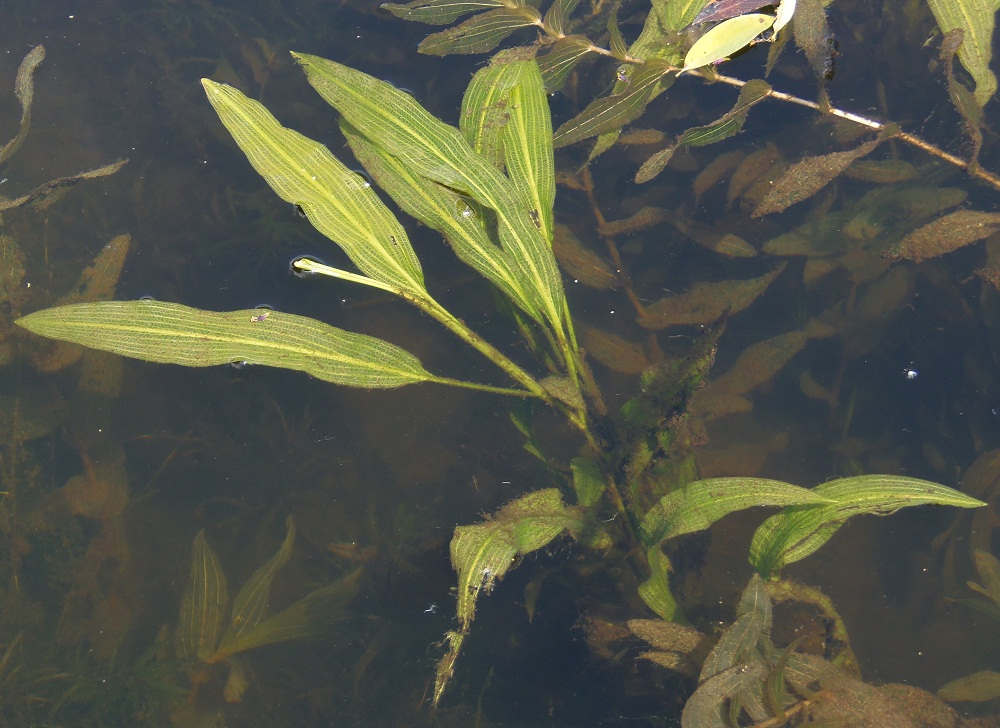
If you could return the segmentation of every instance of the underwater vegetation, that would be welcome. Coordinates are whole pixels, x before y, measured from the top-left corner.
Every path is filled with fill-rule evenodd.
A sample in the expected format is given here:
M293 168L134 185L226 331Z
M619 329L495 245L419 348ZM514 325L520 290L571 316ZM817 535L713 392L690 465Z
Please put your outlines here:
M969 153L958 157L905 130L834 107L827 91L837 54L821 0L782 0L781 4L689 1L632 4L419 1L384 8L401 18L450 27L428 36L419 50L430 55L483 54L527 28L535 34L528 44L498 50L465 88L457 126L438 119L409 93L343 63L296 51L291 55L315 90L338 114L339 130L368 176L353 170L323 144L283 125L267 107L233 85L203 78L203 90L222 124L269 187L344 254L330 265L310 256L296 256L291 268L298 275L360 285L414 307L496 369L478 379L436 373L408 348L268 306L219 312L161 300L110 301L127 250L127 235L109 247L68 294L30 313L19 284L24 270L0 289L8 318L0 344L42 373L63 369L82 357L78 401L66 403L41 384L36 402L23 389L5 411L50 417L25 435L8 436L5 469L29 462L17 448L63 426L84 471L65 483L59 501L8 495L3 516L10 563L4 600L17 605L18 554L40 554L39 531L78 556L64 623L96 643L84 616L119 625L93 655L71 670L15 665L24 656L23 637L11 632L0 668L16 721L56 721L117 702L130 717L114 719L200 726L225 719L203 685L226 677L221 695L238 704L253 683L254 652L292 639L320 646L349 617L345 607L363 592L362 577L384 558L409 569L403 548L367 550L353 540L327 549L352 564L339 579L309 589L306 596L269 615L272 581L290 559L296 531L290 517L282 546L231 595L211 529L197 532L188 578L175 594L180 616L134 663L121 663L115 650L129 629L108 568L126 568L123 515L130 500L122 447L84 417L120 391L122 361L106 353L189 367L253 364L308 373L313 379L359 389L388 391L423 383L478 393L509 402L510 421L549 480L452 530L455 618L443 637L432 682L420 704L433 706L440 722L462 722L449 710L449 685L462 679L462 656L478 637L475 617L505 595L501 582L520 563L552 551L572 552L528 582L524 611L534 614L540 591L555 583L575 596L593 655L636 663L636 694L668 695L684 726L863 724L925 725L932 710L955 717L940 700L968 700L954 683L937 697L904 687L865 684L849 626L820 589L788 577L786 568L816 553L856 515L892 515L903 508L937 504L989 515L994 491L964 476L961 489L907 475L900 456L858 434L859 388L852 367L878 347L889 321L921 284L921 266L984 240L986 264L967 273L986 291L997 288L999 213L971 208L962 175L995 195L1000 181L978 163L987 144L983 108L997 90L989 65L994 5L967 12L973 0L932 0L925 9L938 29L939 62ZM767 453L789 448L790 433L754 425L748 441L712 452L717 424L753 412L764 386L789 372L790 361L823 349L823 366L804 366L795 375L804 400L839 434L826 481L808 487L761 475ZM730 147L699 168L688 196L655 192L613 205L596 169L617 154L633 183L654 188L697 149L726 143L742 130L760 103L808 107L830 123L828 149L790 161L774 143L753 151ZM426 280L409 219L435 231L494 295L495 310L521 336L517 350L484 337ZM762 506L776 510L756 525L736 560L753 572L721 628L714 629L691 591L708 534L724 518ZM738 87L738 100L718 117L676 133L644 128L656 99L686 80ZM824 307L799 311L797 328L774 332L745 346L716 369L716 357L731 337L739 336L740 316L783 284L823 295ZM683 292L658 282L634 235L666 225L708 255L719 274L686 281ZM743 80L720 73L730 58L768 48L764 77L779 63L782 48L794 43L815 82L816 102L778 91L764 78ZM968 555L981 597L969 605L996 616L998 573L988 533ZM628 327L614 324L577 306L569 280L631 308ZM822 645L785 638L799 609L826 626ZM97 660L131 690L106 694L88 679L87 660ZM387 628L358 662L359 685L377 656L394 650L395 637ZM554 128L552 94L564 89L575 108ZM996 673L974 673L979 697L996 698ZM41 529L39 522L86 518L87 528ZM705 200L726 209L721 221L707 222L698 210ZM258 44L261 92L269 79L269 48ZM5 473L5 482L27 483L28 472ZM25 433L27 424L15 417L6 430ZM283 413L278 412L290 446L295 436ZM20 261L16 247L1 250L5 260ZM790 215L794 223L771 225L774 216Z

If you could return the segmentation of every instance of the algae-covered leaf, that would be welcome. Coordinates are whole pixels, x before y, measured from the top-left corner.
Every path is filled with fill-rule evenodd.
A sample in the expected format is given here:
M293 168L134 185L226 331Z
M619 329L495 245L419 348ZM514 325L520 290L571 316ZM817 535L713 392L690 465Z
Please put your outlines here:
M732 667L751 662L757 655L757 649L761 641L769 638L772 625L772 606L760 575L754 574L741 596L736 612L737 618L723 633L716 645L709 654L703 664L699 680L703 682Z
M308 81L325 100L337 109L351 125L375 144L397 157L415 173L469 196L494 212L501 244L517 265L526 290L531 291L534 305L557 330L562 330L565 312L562 283L550 245L534 222L512 182L486 160L475 152L458 130L438 120L410 96L387 83L332 61L303 54L293 54L306 73Z
M562 147L593 136L618 129L641 116L663 77L674 71L668 63L653 59L646 62L630 75L628 84L621 90L609 96L599 98L592 102L578 115L562 124L554 134L554 147Z
M448 633L449 650L439 661L433 701L438 702L452 673L461 645L475 615L476 601L481 593L488 594L513 565L516 559L544 547L567 529L573 534L583 527L582 516L564 504L558 489L550 488L527 494L507 504L482 523L456 528L450 547L452 565L458 574L457 597L457 613L461 630Z
M435 380L410 353L383 340L334 328L310 318L264 309L223 312L204 311L173 303L154 301L106 301L71 305L39 311L17 320L17 324L37 334L147 361L197 367L243 362L303 371L325 381L363 388L391 388L413 383Z
M996 9L995 3L990 0L928 0L928 4L936 20L943 36L957 28L961 28L963 32L963 41L958 50L959 60L976 82L975 98L980 107L984 106L997 91L997 79L989 67L991 59Z
M182 600L177 628L175 632L175 649L178 657L182 659L206 658L214 652L220 636L226 607L229 601L227 582L216 555L205 539L204 530L200 530L195 537L192 550L191 572Z
M775 17L767 14L750 13L726 20L711 29L695 42L685 56L683 70L690 71L722 60L747 46L762 33L770 28L775 23Z
M379 7L402 19L420 22L435 25L442 25L450 23L462 16L477 11L503 7L507 4L502 0L413 0L406 4L393 3L382 3Z
M38 209L43 209L54 200L59 192L83 180L93 179L117 173L128 161L123 159L97 168L67 176L53 179L42 184L22 196L12 199L0 196L0 212L27 205Z
M953 702L984 702L994 700L1000 696L1000 673L988 670L984 670L970 674L949 682L938 689L937 694L942 700Z
M581 343L588 356L613 370L626 374L640 374L652 365L643 347L616 334L583 324L578 324L577 329Z
M727 728L730 724L723 716L723 711L728 701L741 693L751 690L763 681L767 673L767 666L761 661L757 660L745 665L737 665L717 674L699 685L697 690L688 699L682 712L681 721L682 728Z
M836 501L810 490L781 481L758 478L724 477L694 481L664 496L644 516L640 524L642 541L651 546L673 537L706 529L718 520L733 512L754 507L820 504L831 504Z
M0 165L12 156L22 144L30 127L31 109L34 88L33 81L33 74L35 70L45 57L45 50L43 45L37 45L24 58L19 66L15 81L15 95L21 105L21 119L18 132L15 137L0 149Z
M832 43L832 37L826 16L824 0L798 0L792 22L792 28L795 42L805 55L817 79L821 81L832 79L835 48Z
M734 314L746 308L763 293L784 268L784 264L769 273L756 279L738 281L696 282L688 292L663 298L648 306L637 322L647 329L660 329L675 325L696 324L707 324L716 320L725 313Z
M889 251L890 257L911 260L917 263L947 253L985 238L1000 230L1000 213L983 212L971 210L959 210L939 218L906 235L902 240Z
M263 565L256 570L233 598L229 625L219 649L225 650L247 632L255 627L266 615L268 610L271 584L278 571L286 564L291 556L295 535L295 527L290 516L286 521L286 536L277 553Z
M694 628L661 619L634 619L628 621L628 627L636 636L650 644L652 650L640 655L640 659L645 659L672 670L678 671L693 677L697 675L707 650L705 645L710 639Z
M609 290L617 287L620 281L607 262L600 255L583 245L570 228L562 224L556 224L553 239L553 251L561 267L573 281L598 290Z
M541 17L536 9L527 5L513 7L502 7L486 11L464 21L457 26L429 35L418 45L418 51L429 55L466 54L483 53L491 50L515 31L522 28L540 25Z
M863 144L852 150L806 158L789 167L782 176L773 181L768 193L752 213L755 218L768 214L782 211L794 204L809 198L828 184L854 162L874 150L877 145L889 136L881 133L877 138Z
M265 645L283 642L320 639L331 636L340 624L350 617L345 608L356 597L360 590L363 567L359 568L334 583L311 592L285 609L262 620L253 629L243 632L239 637L212 656L214 661L229 659L232 655Z
M598 501L606 489L606 484L603 472L598 464L592 458L578 457L571 460L571 468L573 476L573 486L579 504L585 507L589 507Z
M357 267L371 278L417 295L425 294L423 275L417 258L401 225L373 191L365 178L347 168L324 146L282 125L259 103L246 97L235 88L203 79L207 96L224 124L256 170L282 199L298 206L318 231L341 246Z
M943 485L910 477L889 475L865 475L833 480L815 487L812 491L818 495L834 500L834 504L813 506L792 506L766 520L755 532L750 549L750 562L759 573L765 576L775 574L784 566L806 557L821 547L846 520L860 514L888 515L903 507L930 504L969 508L981 507L984 503Z

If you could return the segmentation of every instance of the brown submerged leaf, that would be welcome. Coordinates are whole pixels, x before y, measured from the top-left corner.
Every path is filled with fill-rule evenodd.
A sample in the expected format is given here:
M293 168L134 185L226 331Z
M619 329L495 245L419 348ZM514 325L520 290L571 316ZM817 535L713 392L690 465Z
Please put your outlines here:
M1000 230L1000 213L993 213L968 210L961 210L941 217L909 234L888 252L890 258L910 260L919 263L923 261L955 250L987 237Z
M725 313L734 314L746 308L767 289L784 268L784 264L760 278L740 281L704 282L695 283L687 293L661 299L646 308L645 313L637 320L644 328L659 329L674 325L695 325L712 323Z
M737 199L763 174L774 166L782 157L777 147L769 141L765 147L756 151L745 157L736 169L731 178L727 193L727 202L732 203Z
M561 223L554 226L553 251L560 266L574 281L598 290L608 290L618 287L619 279L602 257L595 252L584 246L568 227Z
M602 235L610 237L637 232L667 220L669 216L668 212L662 208L650 206L645 206L627 218L606 223L598 230Z
M779 178L773 182L770 192L752 213L752 217L757 218L770 213L782 211L794 204L809 198L824 187L857 160L873 151L878 144L885 140L888 135L880 134L877 138L863 144L853 150L806 158L794 164Z
M652 365L643 347L612 333L580 323L576 327L582 343L588 357L591 357L612 370L627 374L640 374Z
M734 150L720 155L702 169L696 177L693 183L693 190L696 204L700 199L702 195L737 168L746 156L742 150Z

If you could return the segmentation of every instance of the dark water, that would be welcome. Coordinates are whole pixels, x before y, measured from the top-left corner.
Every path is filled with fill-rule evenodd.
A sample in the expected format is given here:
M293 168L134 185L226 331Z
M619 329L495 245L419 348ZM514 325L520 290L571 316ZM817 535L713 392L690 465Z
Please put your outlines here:
M582 626L587 612L615 600L615 574L598 574L582 584L565 567L582 557L566 542L525 560L482 606L450 690L436 714L427 707L440 638L453 624L454 592L447 551L452 529L553 480L543 466L523 450L503 399L425 385L385 393L340 389L292 373L251 368L185 369L126 361L118 395L80 394L80 364L44 375L21 358L3 368L0 391L7 410L19 395L22 420L47 420L32 437L11 434L0 455L6 502L0 529L0 724L88 726L674 725L691 685L637 664L638 644L610 656L588 650ZM14 197L49 179L128 157L128 164L113 177L80 183L46 209L5 212L0 232L17 240L32 288L23 313L57 301L108 240L127 231L133 242L115 297L146 296L217 310L271 306L391 340L417 354L430 371L503 384L484 362L403 303L344 284L304 281L288 275L289 259L306 252L336 263L344 258L254 174L205 101L199 78L223 80L258 98L283 122L350 158L328 110L288 58L290 49L331 58L408 88L431 112L455 123L462 90L481 58L431 59L414 52L426 28L393 19L369 2L31 2L6 0L0 29L0 137L13 136L20 116L12 81L23 55L42 42L48 55L37 71L31 131L23 147L0 171L0 193ZM718 350L719 377L755 342L805 326L833 308L833 335L810 340L791 361L746 395L754 409L710 420L701 464L705 473L758 475L808 485L859 472L903 473L955 486L971 463L1000 442L996 290L972 273L987 260L983 242L919 266L906 263L905 290L886 307L857 308L883 274L851 277L847 262L810 281L804 257L723 258L662 224L617 240L644 303L701 281L756 278L788 259L788 267L754 306L732 318ZM867 681L910 683L932 691L953 677L997 666L998 623L946 597L967 598L969 517L964 515L948 543L931 544L957 517L950 509L916 509L885 519L859 519L788 574L825 590L845 619ZM289 515L298 529L293 555L272 586L271 613L363 567L359 592L324 639L269 645L244 655L248 688L238 703L224 701L225 665L193 673L172 659L171 638L190 571L192 541L202 528L234 592L280 546ZM756 248L803 223L821 205L852 211L873 185L847 180L786 213L754 221L741 203L727 204L725 181L693 200L693 176L720 153L776 145L786 160L844 148L812 111L767 101L754 110L742 136L678 156L656 181L640 188L631 181L643 152L609 152L594 165L596 200L609 220L655 204L721 231L738 233ZM929 71L937 47L920 47L934 27L928 15L905 16L900 4L835 3L829 12L840 42L837 77L827 86L835 106L897 121L955 154L967 152L939 70ZM692 545L694 567L683 577L691 616L703 627L732 619L731 607L750 572L745 553L759 513L731 517ZM407 223L434 294L486 337L529 361L509 323L495 312L490 294L426 229ZM735 92L684 78L638 123L674 134L728 111ZM600 293L569 285L570 304L581 320L643 344L649 340L621 291ZM885 151L919 166L926 186L962 189L973 209L993 210L997 193L899 144ZM773 86L811 98L816 88L801 57L788 48ZM552 98L558 123L611 80L606 69L582 78L578 95ZM560 191L556 215L587 236L590 205L580 193ZM636 391L636 377L594 366L612 406ZM121 485L118 506L66 482L96 473ZM569 460L581 443L543 416L539 429L552 451ZM764 53L748 53L724 69L745 79L759 73ZM684 328L657 333L660 350L681 350L697 332ZM836 405L804 395L800 379L805 373L837 394ZM525 593L543 584L533 619L526 618ZM574 148L556 160L568 169L581 153ZM1000 166L988 142L982 164Z

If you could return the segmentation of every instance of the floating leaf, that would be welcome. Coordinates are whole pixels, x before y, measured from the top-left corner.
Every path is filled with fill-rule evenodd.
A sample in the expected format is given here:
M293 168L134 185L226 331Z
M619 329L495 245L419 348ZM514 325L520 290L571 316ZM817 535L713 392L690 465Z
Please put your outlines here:
M789 167L782 176L772 182L770 191L752 213L752 217L758 217L775 212L779 212L798 202L809 198L824 187L856 160L868 154L880 143L889 136L881 133L877 138L861 145L853 150L806 158Z
M192 563L190 575L181 604L180 615L175 635L175 650L180 659L205 658L214 652L221 634L224 612L229 602L227 580L216 555L205 539L204 530L200 530L196 536L192 548Z
M502 0L414 0L406 4L388 3L382 3L379 7L403 19L437 25L449 24L463 15L481 10L505 7L506 3Z
M987 237L1000 230L1000 213L993 213L968 210L961 210L941 217L909 234L889 251L889 255L894 258L911 260L917 263L955 250Z
M772 30L776 34L790 22L794 15L796 8L796 0L780 0L776 13L776 19Z
M20 319L15 323L37 334L149 361L199 367L240 362L304 371L324 381L364 388L390 388L418 382L435 380L410 353L379 339L338 329L309 318L265 309L224 312L204 311L173 303L154 301L107 301L66 306L39 311Z
M203 79L206 94L224 124L256 170L282 199L300 207L316 229L342 247L356 266L372 279L422 297L426 296L422 270L403 228L374 192L365 178L347 168L324 146L280 124L263 105L246 97L235 88Z
M31 108L33 97L33 74L35 70L45 57L45 50L43 45L37 45L24 58L19 66L15 80L15 95L21 105L21 119L18 132L15 137L0 149L0 165L12 156L22 144L28 132L30 126Z
M680 535L707 529L718 520L731 513L753 507L832 503L832 500L809 490L780 481L757 478L727 477L694 481L666 495L644 515L640 525L643 542L650 546Z
M686 293L661 299L650 305L638 319L639 324L648 329L660 329L675 325L696 324L708 324L716 320L725 313L734 314L746 308L763 293L784 268L784 264L764 276L754 279L739 281L697 282Z
M418 51L427 55L467 54L482 53L490 51L511 34L521 28L539 25L542 18L535 8L525 5L516 7L502 7L486 11L471 18L452 28L429 35L419 44Z
M886 515L908 506L931 504L968 508L981 507L984 503L945 486L927 481L902 476L882 475L866 475L833 480L814 487L813 493L837 501L830 505L791 507L766 520L755 532L750 549L750 562L759 573L765 576L775 574L784 566L806 557L818 549L852 516L863 514Z
M691 24L701 11L712 0L652 0L652 4L655 15L665 31L679 31Z
M683 70L688 71L720 61L749 45L752 41L774 24L775 18L770 15L753 13L728 19L711 29L695 42L685 56Z
M997 79L989 68L992 51L992 39L997 8L992 0L928 0L928 4L943 35L947 35L956 28L961 28L963 32L963 40L958 51L960 61L975 81L976 87L974 94L976 101L981 108L990 100L997 90Z

